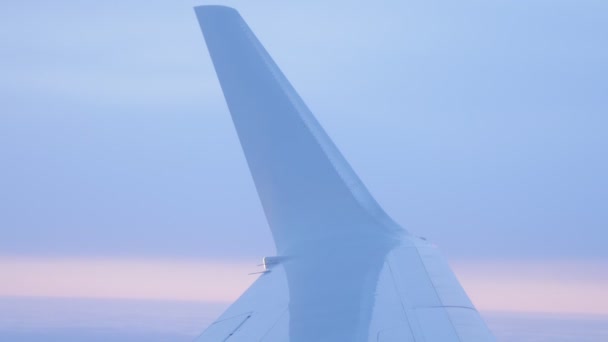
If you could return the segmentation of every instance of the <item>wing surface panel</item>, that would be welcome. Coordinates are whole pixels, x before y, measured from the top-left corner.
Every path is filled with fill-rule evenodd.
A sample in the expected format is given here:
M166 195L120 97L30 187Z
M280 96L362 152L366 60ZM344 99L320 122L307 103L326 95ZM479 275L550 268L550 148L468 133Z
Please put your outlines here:
M417 341L492 341L493 337L442 255L436 247L418 238L406 237L411 242L394 248L387 257L387 262L390 266L390 272L402 305L406 313L409 326Z
M333 289L335 280L326 275L332 273L350 280L348 267L339 266L330 261L322 265L314 265L314 261L301 258L290 259L282 262L263 275L223 314L195 341L200 342L223 341L235 342L256 341L271 342L312 340L317 341L347 341L336 335L321 340L316 333L325 329L324 324L335 324L350 327L342 318L347 317L346 310L359 310L358 320L352 325L361 329L350 335L348 341L387 342L452 342L481 342L494 340L488 329L438 250L428 243L405 237L402 244L393 248L385 257L378 275L373 278L372 302L368 315L362 314L362 305L370 299L355 291L356 297L347 293L353 292L352 286L342 285L341 290L347 294L348 305L338 298L342 295ZM285 269L301 269L309 266L314 269L318 266L326 269L315 273L306 273L312 280L307 284L310 297L320 298L321 302L312 299L306 311L298 312L289 306L293 298ZM297 322L290 321L293 315L301 319ZM351 259L355 265L363 260ZM300 337L294 336L294 331L300 331ZM354 271L366 268L354 267ZM311 331L301 332L309 327ZM319 317L321 324L314 317ZM339 300L332 300L334 296Z
M232 342L271 341L288 341L287 326L278 324L285 320L289 301L289 292L283 267L279 265L274 267L268 272L261 275L248 290L194 341L199 342L209 342L228 341ZM267 335L272 339L263 339ZM282 335L281 330L286 330ZM272 331L274 327L277 331Z

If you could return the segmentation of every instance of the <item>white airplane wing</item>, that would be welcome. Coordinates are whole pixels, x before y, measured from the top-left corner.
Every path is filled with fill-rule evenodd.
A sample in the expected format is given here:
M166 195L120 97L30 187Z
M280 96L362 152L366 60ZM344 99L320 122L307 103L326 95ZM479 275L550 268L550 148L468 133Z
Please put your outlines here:
M412 235L395 223L376 202L318 123L310 111L235 9L221 6L199 6L195 10L274 239L278 256L265 259L265 273L196 340L200 342L238 341L293 342L324 342L490 341L494 339L444 259L432 245Z

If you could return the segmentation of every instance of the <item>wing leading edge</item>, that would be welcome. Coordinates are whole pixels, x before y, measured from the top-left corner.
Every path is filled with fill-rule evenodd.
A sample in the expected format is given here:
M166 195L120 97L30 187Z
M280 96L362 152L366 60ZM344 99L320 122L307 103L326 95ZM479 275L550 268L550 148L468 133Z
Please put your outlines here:
M309 342L314 341L384 342L427 341L489 341L493 338L447 264L435 248L401 229L379 206L339 152L301 99L235 9L221 6L198 6L195 10L217 74L280 256L236 302L199 337L198 342L225 341Z

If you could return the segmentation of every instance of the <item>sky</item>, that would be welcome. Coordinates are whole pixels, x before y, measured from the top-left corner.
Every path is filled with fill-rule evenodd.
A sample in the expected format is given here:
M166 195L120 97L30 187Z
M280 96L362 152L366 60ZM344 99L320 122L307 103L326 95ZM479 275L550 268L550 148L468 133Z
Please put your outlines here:
M480 310L608 314L608 304L600 294L608 285L608 193L608 115L608 3L602 0L462 1L298 1L216 1L237 7L379 203L406 229L439 245ZM0 296L30 296L182 300L232 300L253 280L247 274L263 256L274 255L274 245L192 9L197 1L66 2L14 1L3 5L0 17L0 270L6 277L0 284ZM141 285L177 270L176 281L140 292ZM106 279L127 279L116 284ZM127 276L140 269L140 276Z

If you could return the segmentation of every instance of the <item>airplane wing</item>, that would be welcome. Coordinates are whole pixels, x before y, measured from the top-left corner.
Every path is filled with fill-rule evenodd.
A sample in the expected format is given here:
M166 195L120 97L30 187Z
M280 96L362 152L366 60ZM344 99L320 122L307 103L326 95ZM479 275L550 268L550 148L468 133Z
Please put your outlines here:
M442 256L433 245L408 233L387 215L370 194L237 11L224 6L198 6L195 10L260 199L276 245L277 256L264 259L265 273L195 341L335 342L494 341L493 337Z

